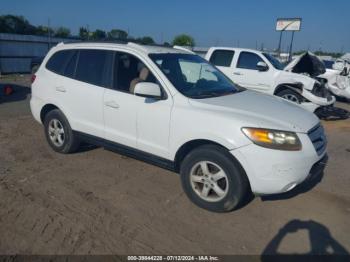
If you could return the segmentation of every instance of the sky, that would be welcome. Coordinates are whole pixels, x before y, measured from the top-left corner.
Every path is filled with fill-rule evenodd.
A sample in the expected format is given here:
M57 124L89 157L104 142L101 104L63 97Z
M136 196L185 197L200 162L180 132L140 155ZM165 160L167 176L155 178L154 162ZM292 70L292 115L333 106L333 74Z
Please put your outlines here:
M159 0L63 0L0 0L0 15L9 14L22 15L34 25L47 25L49 19L52 27L64 26L69 28L73 34L77 34L81 26L89 26L90 30L101 29L107 31L116 28L128 31L131 36L136 37L149 35L158 43L166 41L171 42L175 35L185 33L193 35L197 46L207 47L216 45L254 48L263 46L269 49L278 48L279 32L275 32L276 19L280 17L298 17L302 18L301 32L295 32L293 50L317 50L339 52L350 52L350 0L344 0L205 0L177 0L173 1ZM291 32L284 32L282 40L282 50L287 50L291 40Z

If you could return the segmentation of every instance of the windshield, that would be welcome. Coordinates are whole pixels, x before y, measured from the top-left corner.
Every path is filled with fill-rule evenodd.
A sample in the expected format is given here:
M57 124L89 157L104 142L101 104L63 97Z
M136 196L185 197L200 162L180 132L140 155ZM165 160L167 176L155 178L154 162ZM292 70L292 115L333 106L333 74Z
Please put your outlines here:
M167 53L165 54L149 54L150 57L167 77L177 90L188 97L197 99L202 98L214 97L226 95L241 91L238 87L231 82L224 74L209 63L204 59L196 55L188 54L183 54Z
M267 53L263 53L263 54L275 68L279 70L283 70L284 69L284 65L274 57L271 55Z

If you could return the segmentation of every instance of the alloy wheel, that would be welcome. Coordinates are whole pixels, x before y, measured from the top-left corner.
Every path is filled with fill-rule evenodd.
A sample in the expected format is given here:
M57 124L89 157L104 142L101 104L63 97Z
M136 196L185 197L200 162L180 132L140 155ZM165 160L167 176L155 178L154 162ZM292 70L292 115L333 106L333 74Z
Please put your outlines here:
M48 131L49 137L52 142L55 146L60 147L64 144L65 140L65 134L63 126L61 122L57 119L51 119L48 126Z
M193 191L202 199L209 202L216 202L221 200L228 194L229 184L227 175L223 169L215 163L208 161L201 161L194 165L191 170L190 175L190 180Z

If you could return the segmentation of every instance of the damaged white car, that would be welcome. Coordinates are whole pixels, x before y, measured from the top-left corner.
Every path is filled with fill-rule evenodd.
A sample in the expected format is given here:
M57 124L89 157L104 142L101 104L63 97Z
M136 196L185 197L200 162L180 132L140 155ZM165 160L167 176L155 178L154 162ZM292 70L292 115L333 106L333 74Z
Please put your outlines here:
M333 63L332 68L335 70L339 71L344 74L347 74L350 78L350 61L349 59L345 59L339 58Z
M316 79L318 81L326 86L334 95L348 99L350 99L350 81L348 68L344 63L342 67L338 64L335 66L333 64L333 68L336 67L338 69L327 69L325 65L317 56L310 52L306 52L296 58L288 64L285 68L285 70L292 72L306 75Z
M305 75L291 72L284 70L284 66L274 57L267 53L249 49L217 47L211 47L207 53L205 58L220 69L223 73L235 83L246 88L278 96L296 103L309 111L314 112L318 109L324 107L334 105L335 99L325 87L322 83L315 79Z

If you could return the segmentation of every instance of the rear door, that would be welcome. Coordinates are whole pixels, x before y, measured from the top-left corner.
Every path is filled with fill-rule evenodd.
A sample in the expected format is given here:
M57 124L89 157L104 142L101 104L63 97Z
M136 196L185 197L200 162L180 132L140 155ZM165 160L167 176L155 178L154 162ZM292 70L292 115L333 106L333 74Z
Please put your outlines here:
M56 89L58 94L64 96L66 109L73 129L84 133L102 138L104 135L103 108L103 95L106 87L110 87L111 83L111 75L110 71L112 66L113 52L107 50L85 49L75 50L75 53L67 65L64 74L65 75Z

